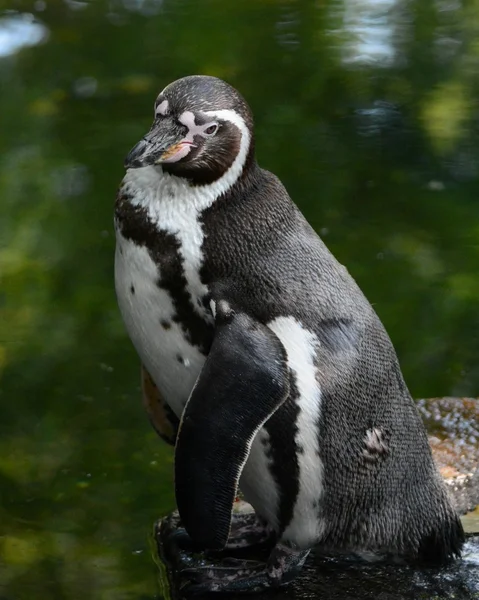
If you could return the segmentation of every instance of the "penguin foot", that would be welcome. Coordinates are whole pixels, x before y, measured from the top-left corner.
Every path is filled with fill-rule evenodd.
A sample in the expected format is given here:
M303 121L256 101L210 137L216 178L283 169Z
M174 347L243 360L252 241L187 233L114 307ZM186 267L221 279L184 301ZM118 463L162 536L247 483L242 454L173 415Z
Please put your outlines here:
M233 513L229 538L225 550L236 550L266 544L270 542L272 547L274 540L274 532L252 511L247 513Z
M267 536L268 528L259 523L254 513L237 513L233 515L230 541L233 546L220 552L202 552L195 545L181 524L178 513L173 513L159 522L156 528L159 556L168 569L171 584L185 596L193 596L211 592L240 593L256 592L286 584L293 580L302 567L310 550L300 550L283 543L278 543L271 549L274 543L274 536ZM257 560L246 560L246 552L250 559L254 556ZM245 541L243 536L252 544L251 548Z
M231 593L253 593L287 584L293 580L301 569L310 551L306 550L299 550L283 544L277 544L266 562L225 558L217 561L203 560L197 567L189 566L181 570L179 574L182 581L181 592L186 596L198 595L212 592Z
M264 548L272 549L276 540L275 532L252 511L233 513L228 541L223 551L211 553L216 556L229 551L241 551L245 549L257 547L259 551ZM178 513L174 512L161 521L159 532L168 555L178 556L197 551L190 537L182 526Z

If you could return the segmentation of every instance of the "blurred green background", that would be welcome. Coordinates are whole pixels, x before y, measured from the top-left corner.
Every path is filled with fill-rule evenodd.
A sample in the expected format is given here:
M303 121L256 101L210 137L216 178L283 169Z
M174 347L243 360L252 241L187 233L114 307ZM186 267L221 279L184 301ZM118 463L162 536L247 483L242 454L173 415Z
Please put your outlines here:
M399 354L413 396L479 395L479 173L479 1L429 0L241 0L38 0L31 2L0 0L0 599L151 599L158 595L148 538L154 520L174 507L171 452L152 432L139 402L139 365L121 323L113 290L112 269L114 242L111 216L116 189L123 175L122 158L151 125L155 95L170 81L190 73L224 77L246 96L256 116L258 162L278 175L317 231L358 281L386 325Z

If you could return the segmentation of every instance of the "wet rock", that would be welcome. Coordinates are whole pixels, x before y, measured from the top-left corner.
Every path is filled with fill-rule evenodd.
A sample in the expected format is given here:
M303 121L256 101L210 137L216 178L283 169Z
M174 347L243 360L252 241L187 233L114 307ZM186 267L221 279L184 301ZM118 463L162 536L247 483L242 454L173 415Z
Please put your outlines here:
M419 568L394 564L380 563L371 564L354 557L321 555L318 549L312 553L300 575L288 586L271 592L255 594L255 600L311 599L342 600L479 600L479 510L462 518L469 534L462 558L443 568ZM441 473L447 484L456 507L461 515L474 510L479 504L479 401L474 399L440 398L418 401L418 407L428 429L432 451ZM199 558L192 553L175 546L174 553L166 542L178 523L178 517L174 514L157 523L155 536L160 562L161 584L165 598L177 599L182 598L181 590L185 583L180 572ZM229 594L227 600L237 600L243 596ZM247 558L265 558L258 554ZM208 598L219 598L210 594Z

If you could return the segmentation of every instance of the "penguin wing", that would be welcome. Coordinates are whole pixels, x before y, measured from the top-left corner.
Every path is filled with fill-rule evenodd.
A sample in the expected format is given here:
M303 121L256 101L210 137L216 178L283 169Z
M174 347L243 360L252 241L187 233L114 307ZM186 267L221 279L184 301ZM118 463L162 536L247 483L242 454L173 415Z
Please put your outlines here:
M228 540L233 505L241 472L248 457L253 440L259 429L287 398L289 393L289 381L285 350L278 338L270 329L242 313L234 313L225 301L217 302L215 337L209 354L184 410L178 433L175 454L175 490L178 509L186 530L196 545L210 550L223 548Z

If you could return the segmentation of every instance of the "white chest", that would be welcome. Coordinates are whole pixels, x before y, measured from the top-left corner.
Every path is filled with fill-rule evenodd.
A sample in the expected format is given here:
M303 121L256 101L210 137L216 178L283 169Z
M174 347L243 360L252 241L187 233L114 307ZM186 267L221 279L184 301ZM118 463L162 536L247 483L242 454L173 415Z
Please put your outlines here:
M175 322L176 310L170 294L158 285L161 275L160 270L151 258L146 248L124 238L117 229L117 244L115 258L115 284L119 307L130 338L142 362L152 377L164 397L179 418L205 360L203 354L186 339L184 330L180 324ZM202 288L195 290L192 284L193 300L201 292Z
M181 416L182 411L205 360L199 349L189 341L184 322L178 318L178 299L172 291L162 285L161 256L155 255L155 262L143 241L127 238L122 233L120 224L116 223L115 285L119 305L126 328L140 358L166 400L177 415ZM210 199L168 177L159 179L157 173L151 167L127 173L124 183L124 193L134 207L141 211L141 216L157 229L174 238L177 245L175 252L181 281L181 296L195 318L213 325L213 317L202 301L209 289L201 282L199 272L204 259L202 252L204 236L200 218L201 210L210 205Z

